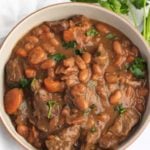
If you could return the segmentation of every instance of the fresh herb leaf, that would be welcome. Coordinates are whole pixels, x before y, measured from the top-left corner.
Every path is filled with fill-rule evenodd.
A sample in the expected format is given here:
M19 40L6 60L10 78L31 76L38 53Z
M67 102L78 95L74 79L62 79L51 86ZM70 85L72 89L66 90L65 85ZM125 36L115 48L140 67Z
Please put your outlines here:
M131 2L136 8L140 9L144 7L144 4L145 0L130 0Z
M31 82L32 81L25 78L22 78L19 82L19 87L22 88L26 88L30 86Z
M53 108L57 106L59 104L54 100L50 100L47 102L48 110L48 116L47 114L48 119L50 119L52 115L52 112Z
M117 37L115 34L109 33L105 36L107 39L116 39Z
M72 48L76 48L77 44L77 42L75 41L70 41L68 42L63 42L63 47L67 49Z
M73 2L82 2L93 3L97 3L99 1L97 0L70 0Z
M129 12L129 6L128 8L127 0L104 0L106 1L102 0L100 0L98 1L101 6L113 11L117 13L126 14Z
M125 113L126 112L126 108L124 108L122 104L120 104L116 106L115 109L120 115Z
M83 50L79 49L77 49L74 51L75 55L80 55L80 57L83 53Z
M95 126L91 128L90 131L91 132L93 133L97 131L97 128Z
M86 36L89 36L93 37L99 34L99 33L96 29L92 28L90 29L86 32Z
M67 57L63 54L59 53L56 54L50 55L48 55L49 60L50 59L52 59L58 62L61 61Z
M137 57L129 67L129 69L134 76L138 78L143 78L145 75L146 63L144 59L139 57L138 58Z

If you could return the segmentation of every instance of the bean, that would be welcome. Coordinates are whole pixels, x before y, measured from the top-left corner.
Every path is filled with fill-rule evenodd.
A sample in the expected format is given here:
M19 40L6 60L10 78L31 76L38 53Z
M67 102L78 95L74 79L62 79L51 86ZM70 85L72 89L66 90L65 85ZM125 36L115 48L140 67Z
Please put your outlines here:
M98 31L106 34L110 32L110 31L107 25L99 23L96 25L96 28Z
M5 109L8 114L12 114L16 113L16 112L20 106L23 100L23 91L21 89L16 88L9 90L5 95L5 99L4 103L5 105Z
M77 65L79 68L79 69L84 70L82 69L86 69L86 65L84 61L80 56L76 56L75 59L75 61Z
M48 59L50 60L46 60L40 65L41 69L46 70L52 67L55 67L56 63L56 61L52 59Z
M34 48L34 44L33 43L29 43L29 42L25 44L24 48L28 51Z
M90 129L94 126L95 122L94 118L91 116L90 115L86 124L87 128Z
M29 78L34 78L36 75L36 70L35 69L31 69L29 68L25 70L26 77Z
M71 67L75 65L75 61L74 57L72 57L65 59L63 62L63 63L65 67Z
M103 113L97 116L96 117L97 120L104 122L108 121L110 118L110 117L107 113Z
M82 110L86 110L88 107L88 103L86 99L85 100L84 96L79 96L75 98L74 101L74 102L78 109Z
M51 42L51 43L54 47L58 47L60 45L60 41L57 40L59 39L53 38L52 38L50 42Z
M73 41L74 39L73 29L72 31L71 27L69 30L65 30L63 33L63 38L65 42Z
M67 123L70 125L74 125L83 123L86 119L84 116L78 116L71 118L67 119Z
M80 83L79 83L75 85L74 85L71 90L72 97L73 96L79 96L83 94L85 92L86 88L84 84Z
M107 82L112 84L113 83L117 83L118 79L119 79L116 73L110 74L111 73L106 73L105 76L105 78Z
M28 137L29 131L28 127L25 125L18 125L17 128L17 132L22 136L26 138Z
M97 64L93 64L92 69L94 74L101 75L102 75L102 71L99 65Z
M118 55L123 55L124 51L120 42L118 41L114 41L113 44L113 48L114 52Z
M85 63L88 64L91 62L91 54L87 52L83 53L82 57Z
M43 33L43 29L42 31L41 27L38 27L33 30L33 34L37 36L41 35Z
M25 37L25 39L27 42L34 43L34 44L39 42L39 39L35 36L30 35L30 36Z
M41 47L37 47L35 48L31 51L29 53L28 58L30 63L35 65L40 63L46 59L47 58L46 54L42 48Z
M110 103L114 105L119 104L120 100L121 100L122 94L120 90L116 90L115 92L111 94L110 99Z
M135 57L134 57L130 55L131 56L128 56L126 61L129 63L132 63L135 59Z
M50 92L54 93L55 92L62 92L64 87L63 83L59 82L60 81L55 81L49 78L45 78L44 81L45 88Z
M16 54L19 56L23 57L27 57L27 51L25 49L21 48L20 48L16 50Z
M83 69L85 70L81 70L79 74L79 80L82 82L87 82L89 78L89 70L87 69Z
M139 55L139 51L137 47L133 46L131 50L133 52L133 56L137 57Z
M49 43L43 43L42 46L44 50L51 54L54 54L56 51L55 47L53 46Z

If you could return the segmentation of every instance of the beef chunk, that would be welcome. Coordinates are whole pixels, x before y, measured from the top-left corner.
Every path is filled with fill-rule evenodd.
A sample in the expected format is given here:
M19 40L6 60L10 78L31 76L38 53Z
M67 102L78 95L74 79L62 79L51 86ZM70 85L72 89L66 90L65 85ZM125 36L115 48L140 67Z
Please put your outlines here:
M50 20L50 22L46 22L46 23L54 33L58 33L62 32L67 29L69 28L69 24L67 20L64 20L60 21L55 21L51 22Z
M128 135L131 130L139 120L139 114L133 109L127 109L127 110L124 114L119 116L115 121L113 125L113 126L110 127L108 131L104 134L103 135L100 140L99 143L100 147L104 148L108 148L112 147L116 144L119 144L117 143L122 141L122 139L123 139Z
M10 59L7 64L6 67L6 80L8 84L10 84L16 82L17 82L23 78L23 68L21 67L23 67L20 59L18 58L13 58L15 59Z
M71 150L74 144L75 143L79 136L80 131L80 127L79 125L76 125L69 127L65 129L57 136L55 136L51 135L47 141L46 139L46 147L47 145L48 150Z

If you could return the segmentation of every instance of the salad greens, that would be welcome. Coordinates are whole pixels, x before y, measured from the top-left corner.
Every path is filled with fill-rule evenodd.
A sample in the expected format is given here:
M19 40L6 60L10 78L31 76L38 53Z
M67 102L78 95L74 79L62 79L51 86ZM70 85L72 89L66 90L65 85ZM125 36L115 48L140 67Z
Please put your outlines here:
M132 6L133 6L138 9L142 9L143 7L144 12L144 16L143 18L144 22L143 31L142 33L145 39L146 40L147 40L150 45L150 10L149 8L148 17L146 14L146 7L149 0L72 0L70 1L77 2L81 2L94 3L98 3L103 7L112 11L119 14L128 14L130 12L131 15L133 19L135 25L137 28L137 23L135 14L132 8Z

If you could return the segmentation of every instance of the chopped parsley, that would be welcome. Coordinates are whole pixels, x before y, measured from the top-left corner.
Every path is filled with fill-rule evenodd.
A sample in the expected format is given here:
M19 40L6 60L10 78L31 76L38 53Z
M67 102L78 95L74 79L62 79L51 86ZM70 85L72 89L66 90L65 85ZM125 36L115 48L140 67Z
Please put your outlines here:
M97 131L97 128L95 126L91 128L90 131L91 132L93 133Z
M48 115L47 116L49 120L52 116L52 111L54 107L58 106L58 103L54 100L50 100L47 102L48 110Z
M83 53L83 50L79 49L77 49L74 51L75 55L80 55L80 57Z
M117 39L117 36L115 34L109 33L105 36L106 38L107 39L111 39L109 40L113 39Z
M134 76L138 78L143 78L145 75L146 63L144 59L139 57L135 58L135 60L133 62L132 64L131 62L131 66L130 64L129 69Z
M61 61L67 57L65 55L60 53L57 53L52 55L51 54L49 55L48 56L49 59L52 59L58 62Z
M94 28L89 29L86 33L86 36L90 36L93 37L99 34L99 32Z
M67 49L72 48L76 48L77 44L77 42L75 41L70 41L68 42L63 42L62 46Z
M124 108L122 104L120 104L116 106L115 109L120 115L125 113L126 112L126 108Z

